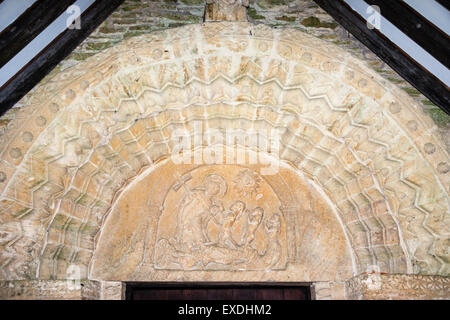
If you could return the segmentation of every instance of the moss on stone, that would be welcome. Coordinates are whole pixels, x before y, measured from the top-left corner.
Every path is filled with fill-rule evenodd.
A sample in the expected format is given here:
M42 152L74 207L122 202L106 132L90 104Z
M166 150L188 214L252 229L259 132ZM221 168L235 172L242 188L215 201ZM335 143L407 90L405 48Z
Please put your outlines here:
M89 57L95 54L95 52L82 52L84 53L79 52L78 53L74 53L69 56L68 59L73 59L79 61L83 61L87 59Z
M108 41L106 42L91 42L87 44L86 49L88 50L101 51L105 49L110 47L116 43L112 41Z
M398 84L406 82L402 79L400 79L392 77L387 77L388 80L393 83Z
M450 125L450 116L442 110L438 108L434 108L432 109L425 109L425 112L429 114L438 127L444 128L448 128Z
M296 17L282 16L281 17L277 17L274 19L281 21L292 22L296 21L297 18Z
M353 42L349 41L346 41L336 40L332 42L338 45L349 45Z
M121 18L128 19L132 19L136 20L138 18L139 14L139 12L128 12L123 14L122 13Z
M101 33L108 34L114 33L118 32L117 29L113 28L114 27L109 27L105 25L105 26L100 27L98 31Z
M421 101L423 105L428 106L436 106L434 103L429 100L426 99Z
M154 28L152 26L146 25L141 25L137 26L130 26L129 29L131 31L150 31Z
M338 25L338 24L333 22L329 23L330 22L325 22L319 21L321 20L316 17L313 16L306 18L301 21L301 24L307 27L322 28L326 28L335 29Z
M261 15L258 14L256 10L257 9L252 8L248 8L248 15L251 19L256 20L260 20L265 19L265 17Z
M184 23L169 23L168 26L168 28L174 28L179 27L185 25Z
M58 214L54 217L52 227L56 229L57 230L63 230L64 228L65 222L67 221L67 217L66 216L61 214Z
M380 68L374 68L375 71L379 73L388 74L394 75L396 73L392 71L392 70Z
M403 90L409 94L411 96L416 97L420 95L421 93L417 90L413 88L407 87L406 88L402 88L402 90Z
M179 0L183 3L187 5L202 5L206 2L203 0Z
M165 16L164 17L171 20L182 21L186 22L187 23L191 23L200 22L201 18L201 17L190 15L177 14L173 13L174 14L169 14Z
M325 39L335 39L340 38L337 35L333 34L326 34L328 35L323 34L318 36L320 37L318 38Z
M129 11L140 9L142 9L142 5L129 5L127 6L123 6L122 5L121 10L126 12Z
M133 37L142 35L146 33L147 32L139 31L129 31L124 34L124 39L127 39Z
M282 5L285 5L293 1L285 0L261 0L256 2L258 2L258 5L263 6L266 8L271 7Z

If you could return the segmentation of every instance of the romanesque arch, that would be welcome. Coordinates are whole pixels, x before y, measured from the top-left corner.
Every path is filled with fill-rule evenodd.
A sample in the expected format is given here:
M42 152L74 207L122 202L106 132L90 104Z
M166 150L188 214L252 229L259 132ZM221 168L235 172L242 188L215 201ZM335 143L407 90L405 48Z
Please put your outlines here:
M247 130L258 128L272 132L277 128L281 132L279 156L284 177L294 177L289 187L312 191L313 198L323 205L321 218L310 219L312 229L329 220L324 235L334 231L346 261L334 261L333 268L343 266L342 278L361 273L376 265L380 272L448 275L449 177L448 153L436 134L433 123L404 92L384 80L360 61L335 46L292 29L277 30L261 25L222 22L181 27L127 40L57 75L47 83L40 85L17 112L17 116L1 139L0 186L0 270L2 279L65 279L69 266L78 266L85 278L98 277L99 258L115 254L109 249L107 229L111 231L120 214L116 210L139 181L171 180L157 173L159 166L169 166L174 145L171 137L176 129L183 129L194 140L194 123L223 132L228 128ZM326 273L309 276L299 273L296 280L327 280ZM130 235L126 224L122 222L117 234ZM298 220L306 211L294 210L292 216ZM327 258L319 249L316 259L325 263ZM143 280L142 276L133 276L133 270L121 274ZM249 149L245 141L239 147Z

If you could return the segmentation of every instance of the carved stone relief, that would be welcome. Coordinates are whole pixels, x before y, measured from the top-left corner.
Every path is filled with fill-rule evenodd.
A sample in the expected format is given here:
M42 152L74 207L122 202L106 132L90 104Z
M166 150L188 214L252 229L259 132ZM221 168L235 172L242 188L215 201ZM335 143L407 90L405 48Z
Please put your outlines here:
M163 211L158 224L157 240L154 253L154 265L156 269L186 270L271 270L284 269L286 264L286 229L283 215L280 211L281 203L272 189L265 183L259 185L256 179L263 181L256 174L248 169L232 168L212 171L207 167L195 170L186 174L172 187L164 200Z
M5 279L65 279L69 267L78 267L85 278L91 269L98 278L103 275L111 280L130 279L206 279L218 276L228 279L320 279L343 278L363 272L375 264L381 272L449 275L448 233L449 225L449 157L433 123L405 92L384 80L361 61L331 44L293 29L275 30L263 25L218 22L172 29L130 39L56 75L24 99L15 119L0 138L0 276ZM151 195L138 191L124 195L127 201L118 201L121 191L137 182L145 170L154 170L171 156L174 147L169 138L176 129L185 128L191 137L195 120L204 126L222 131L232 127L247 132L253 128L281 129L279 160L292 174L283 174L281 183L278 176L251 181L252 175L238 170L228 177L222 170L215 173L226 181L227 192L215 202L222 201L222 206L203 205L204 212L194 212L188 204L190 191L205 187L206 174L195 175L177 190L173 189L194 167L164 167L175 176L159 172ZM173 205L180 205L188 217L219 216L201 227L199 236L209 238L205 245L215 254L223 250L232 253L247 249L257 261L270 257L268 246L263 244L273 236L283 247L280 266L256 262L244 272L239 271L239 263L224 264L213 273L209 272L218 262L195 264L183 261L176 271L173 262L180 264L180 258L154 261L156 239L165 239L176 251L179 234L175 229L163 235L164 216L176 218ZM240 224L233 220L233 210L246 212L248 225L257 225L254 240L235 230ZM261 193L266 183L271 185L280 204L272 208L249 200ZM307 201L310 188L309 183L316 188ZM193 246L180 251L190 254ZM326 247L323 243L334 243L336 247ZM251 172L259 172L259 168L249 168ZM303 175L299 182L293 175ZM308 249L318 254L309 256Z
M396 274L392 275L386 274L364 274L351 278L345 282L345 295L347 299L352 300L450 300L450 278L439 276L403 275Z
M311 185L305 184L304 179L284 167L277 175L264 177L258 174L258 166L249 167L236 165L175 165L166 161L153 171L143 174L139 181L123 190L105 224L91 268L91 276L96 279L108 280L125 279L130 281L159 280L209 280L238 281L250 277L261 279L306 281L325 278L342 279L348 278L353 272L350 249L343 233L335 230L339 224L334 214ZM289 222L295 226L289 229L286 222L286 208L289 204L294 218ZM321 230L314 240L309 238L308 231L312 224ZM166 177L163 182L155 178L162 174ZM289 251L295 255L289 258ZM321 259L327 255L326 261Z

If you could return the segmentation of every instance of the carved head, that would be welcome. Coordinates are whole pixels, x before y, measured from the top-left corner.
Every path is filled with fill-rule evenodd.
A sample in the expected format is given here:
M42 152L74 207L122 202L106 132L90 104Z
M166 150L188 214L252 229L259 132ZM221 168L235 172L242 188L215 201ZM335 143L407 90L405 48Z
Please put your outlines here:
M245 203L239 200L238 200L231 205L230 209L235 215L240 213L244 211L245 209Z
M222 211L223 213L223 207L220 205L214 205L210 208L210 212L212 216L215 216L221 213Z
M260 207L258 207L249 212L249 214L248 218L250 223L253 224L259 224L261 221L264 213L264 209Z
M266 222L266 231L269 233L276 233L280 231L281 223L281 219L279 214L278 213L274 213Z
M219 197L219 198L224 196L226 194L227 190L227 183L224 178L219 175L215 174L211 174L207 176L206 176L204 180L204 185L206 194L209 196Z

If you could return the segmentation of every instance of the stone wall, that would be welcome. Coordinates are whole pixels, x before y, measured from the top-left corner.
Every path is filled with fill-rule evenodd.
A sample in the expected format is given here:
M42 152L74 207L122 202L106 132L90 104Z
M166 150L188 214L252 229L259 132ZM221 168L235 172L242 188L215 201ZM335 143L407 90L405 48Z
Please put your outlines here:
M431 276L384 274L364 274L345 281L345 293L346 299L353 300L450 300L450 277Z
M312 299L317 300L346 300L345 289L345 282L314 282L311 287L311 293Z
M86 299L91 300L96 300L100 298L100 283L87 280L82 281L79 283L69 280L57 280L51 281L35 280L29 281L26 280L22 281L4 281L0 282L0 299L15 300L31 300L35 299L46 300L82 300Z
M0 300L33 300L37 299L42 300L124 300L125 286L120 282L105 282L86 280L77 281L69 280L24 280L20 281L0 281Z
M342 282L317 282L312 284L312 298L318 300L450 300L450 277L396 274L364 273Z
M311 284L312 299L317 300L450 300L450 278L438 276L369 274L363 274L342 282L316 282ZM31 300L35 299L46 300L125 300L125 285L120 282L113 282L82 280L78 286L65 280L27 280L23 281L0 281L0 300Z

